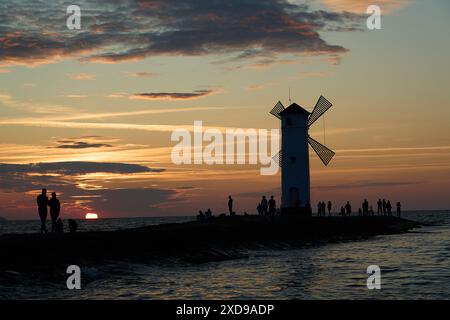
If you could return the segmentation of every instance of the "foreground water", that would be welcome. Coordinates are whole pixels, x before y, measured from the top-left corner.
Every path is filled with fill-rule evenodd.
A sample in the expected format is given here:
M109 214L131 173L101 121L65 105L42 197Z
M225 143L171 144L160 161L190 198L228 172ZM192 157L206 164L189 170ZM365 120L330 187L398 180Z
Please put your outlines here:
M174 261L148 265L117 263L99 266L83 266L83 276L86 280L82 290L67 290L64 283L6 285L0 284L0 298L97 299L305 299L450 299L450 211L432 212L407 212L406 218L426 223L425 227L406 234L379 236L367 240L335 243L293 250L259 250L249 251L246 258L227 261L198 264L188 264ZM135 219L118 219L114 221L99 221L81 226L86 230L95 227L107 230L159 223L164 221L153 218L137 218ZM381 290L368 290L366 284L367 277L366 270L369 265L378 265L381 269ZM172 218L171 222L192 219L191 218ZM0 230L13 230L11 225ZM32 222L15 222L24 225Z

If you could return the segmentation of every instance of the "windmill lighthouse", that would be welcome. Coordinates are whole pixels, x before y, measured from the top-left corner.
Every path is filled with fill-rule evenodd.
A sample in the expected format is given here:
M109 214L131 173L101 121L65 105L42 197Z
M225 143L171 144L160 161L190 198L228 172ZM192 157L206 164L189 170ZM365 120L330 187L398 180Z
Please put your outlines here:
M282 188L281 209L283 213L307 213L307 206L310 205L310 187L309 144L313 148L325 166L329 164L335 153L309 136L309 127L324 114L332 105L326 98L320 96L312 112L309 112L294 102L287 108L279 101L270 112L273 115L281 120L282 139L280 152L274 156L274 161L278 162L281 169L281 182Z

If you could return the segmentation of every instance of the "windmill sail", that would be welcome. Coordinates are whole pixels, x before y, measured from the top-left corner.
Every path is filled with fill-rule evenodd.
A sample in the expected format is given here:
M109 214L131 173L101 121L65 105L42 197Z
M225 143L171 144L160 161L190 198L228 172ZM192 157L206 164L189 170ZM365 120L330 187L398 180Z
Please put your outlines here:
M277 154L272 157L272 160L276 163L277 163L280 168L282 167L282 150L280 150Z
M274 107L270 112L270 113L279 119L281 119L279 113L282 112L285 108L281 102L279 100L276 105Z
M309 143L317 154L318 156L324 164L326 167L336 153L334 152L323 145L312 138L308 136L308 141Z
M308 123L308 127L309 127L319 118L333 105L325 98L326 97L320 96L309 118Z

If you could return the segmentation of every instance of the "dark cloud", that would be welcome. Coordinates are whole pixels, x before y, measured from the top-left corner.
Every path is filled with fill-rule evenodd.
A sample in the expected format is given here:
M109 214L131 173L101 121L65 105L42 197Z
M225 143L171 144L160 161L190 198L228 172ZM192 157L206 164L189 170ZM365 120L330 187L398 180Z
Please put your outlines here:
M197 99L202 98L209 95L214 92L211 90L196 90L196 91L188 93L173 92L169 93L168 92L150 93L141 93L135 94L129 98L132 99L155 100L186 100Z
M116 173L120 174L150 172L160 172L165 170L163 169L154 169L144 166L135 164L117 163L89 162L75 161L73 162L55 162L43 163L21 164L5 164L0 163L0 173L4 174L5 173L13 174L22 173L55 174L73 175L93 173L101 172L108 173Z
M133 72L135 73L131 73L130 76L135 77L147 77L154 76L158 75L156 73L148 72Z
M268 57L275 58L280 54L338 55L347 51L344 47L327 43L320 35L320 31L351 31L360 28L362 20L360 15L349 13L342 13L314 10L305 4L293 4L286 0L211 0L207 1L189 0L176 1L150 0L137 0L117 1L97 0L93 1L81 0L77 2L82 11L82 30L67 30L66 25L66 2L62 1L11 0L2 3L0 14L0 65L29 64L52 62L58 59L71 57L87 61L99 61L109 63L141 59L149 56L166 55L189 55L230 54L239 59L246 59L256 57Z
M77 149L94 148L111 147L113 146L109 144L99 143L91 143L80 141L76 142L71 142L64 144L64 143L59 145L53 148L68 149Z

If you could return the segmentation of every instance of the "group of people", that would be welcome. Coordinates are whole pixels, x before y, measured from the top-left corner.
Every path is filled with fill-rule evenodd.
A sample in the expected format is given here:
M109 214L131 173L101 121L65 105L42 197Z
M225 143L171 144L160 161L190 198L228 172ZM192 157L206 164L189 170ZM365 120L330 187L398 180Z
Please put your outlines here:
M42 193L37 197L38 213L40 218L41 224L41 228L40 233L49 233L46 226L46 222L48 213L48 206L50 209L50 215L52 224L51 228L51 232L59 232L57 233L63 232L63 227L61 219L59 218L61 206L59 201L56 196L56 192L52 192L50 200L47 196L47 190L42 188Z
M263 215L274 216L276 213L276 201L272 195L269 200L263 195L259 204L258 202L257 209L258 215ZM201 209L197 216L197 220L204 221L212 219L213 215L211 209L208 208L204 213ZM230 216L236 216L236 212L233 210L233 205L234 201L232 197L228 195L228 210ZM219 216L224 216L227 215L223 213ZM248 215L247 212L244 212L244 215Z
M268 201L266 197L267 196L262 196L261 202L257 204L257 209L258 215L265 215L274 216L276 213L276 202L273 195L272 195Z
M40 194L37 198L38 212L41 224L40 234L48 233L46 225L48 213L48 208L50 208L51 226L51 233L64 233L64 225L60 217L61 205L59 199L57 199L55 191L51 193L51 198L49 199L47 195L47 189L43 188ZM77 224L75 220L69 219L69 228L71 232L75 232L77 228Z
M341 206L340 213L341 216L350 216L352 212L352 208L350 203L348 200L347 203L343 206Z
M377 203L378 211L377 209L378 215L382 214L392 216L392 206L390 200L384 200L378 199ZM331 216L332 204L329 200L327 204L323 201L319 201L317 205L317 212L318 216L325 216L327 210L329 216ZM358 214L361 216L367 216L375 214L373 208L369 204L366 198L362 203L361 207L358 210ZM344 206L341 206L339 214L342 216L350 216L352 212L352 206L348 200ZM397 202L396 206L397 208L397 216L400 217L401 215L401 203Z
M378 198L377 205L377 212L380 216L381 212L384 215L392 215L392 205L390 201L391 200L379 199ZM396 210L397 216L400 216L401 214L401 204L402 203L398 202L396 204Z
M276 213L276 202L273 195L267 200L266 196L262 196L260 203L258 203L257 208L258 215L263 215L274 216ZM377 205L378 207L378 215L382 214L392 216L392 206L390 200L378 199ZM317 212L318 216L325 216L328 212L328 216L331 216L332 208L332 202L319 201L317 205ZM367 199L362 202L361 206L358 210L358 214L361 216L365 216L374 215L374 212ZM352 206L348 200L345 205L341 206L339 215L344 216L350 216L352 213ZM207 220L213 217L211 209L206 209L208 210L204 213L200 210L197 219L200 220ZM233 209L233 200L231 196L228 196L228 207L230 216L236 215ZM397 216L401 217L401 203L397 201ZM308 202L306 206L311 213L311 207ZM225 213L220 216L225 216ZM248 215L245 212L244 215Z
M332 205L331 201L328 201L327 205L324 201L319 201L318 206L317 204L318 212L318 216L325 216L326 214L326 210L328 210L328 215L331 216L331 213Z
M212 212L210 208L209 208L204 212L201 210L199 210L199 214L197 216L197 220L201 221L210 220L213 216Z
M379 215L383 214L384 215L392 216L392 209L393 207L390 201L391 200L384 200L378 199L377 204L377 214ZM371 205L370 207L366 198L362 204L362 210L360 207L359 211L359 215L365 216L370 215L374 215L375 213ZM396 205L396 209L397 217L401 217L401 203L397 201Z

